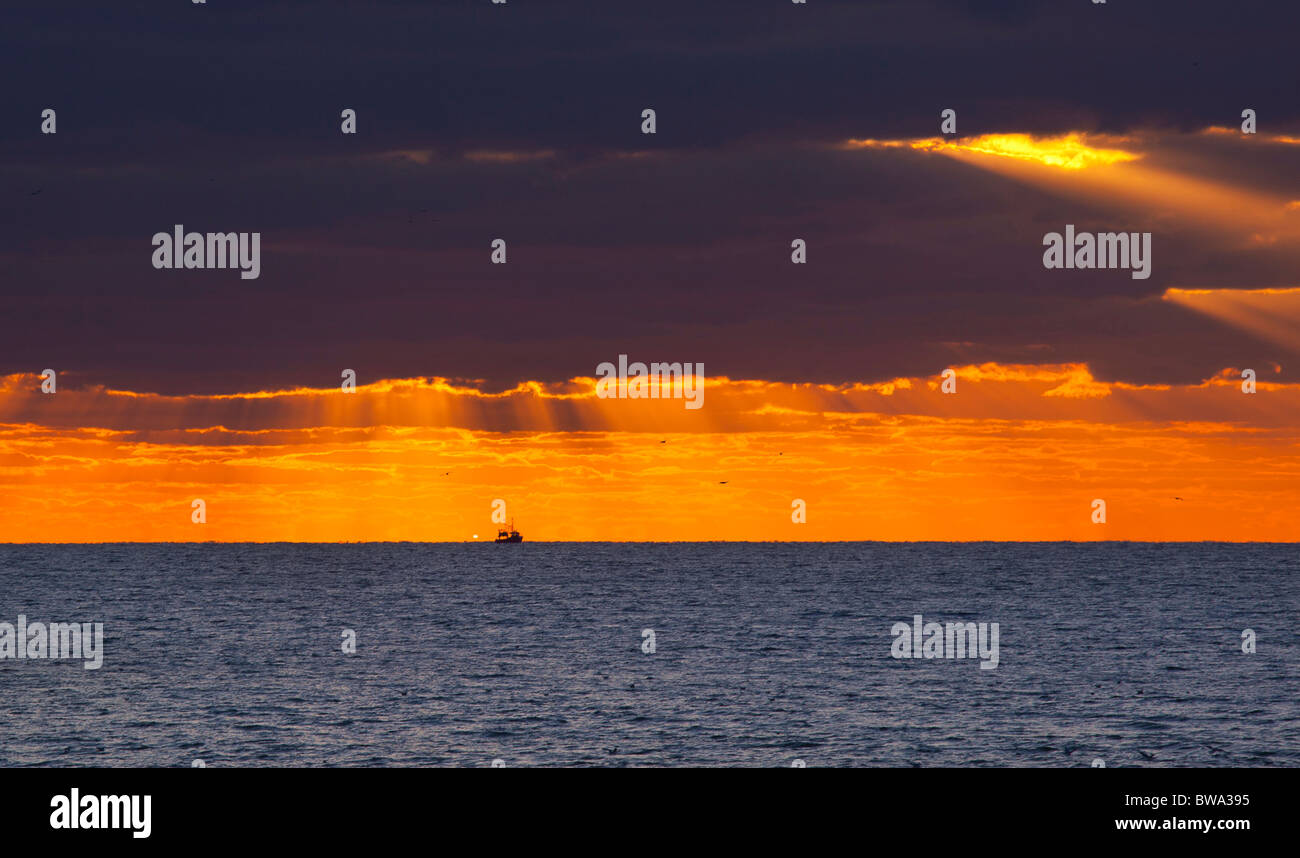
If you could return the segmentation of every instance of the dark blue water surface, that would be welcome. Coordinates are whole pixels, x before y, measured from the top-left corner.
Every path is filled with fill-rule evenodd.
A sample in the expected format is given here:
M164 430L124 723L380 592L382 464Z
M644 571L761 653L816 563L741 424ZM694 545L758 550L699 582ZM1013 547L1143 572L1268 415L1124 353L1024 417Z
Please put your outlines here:
M308 766L555 766L812 766L1090 766L1298 766L1300 757L1300 549L1290 544L650 544L526 543L512 546L468 544L0 546L0 622L104 622L103 668L87 671L79 661L0 660L0 766L91 766ZM999 623L999 665L988 671L971 659L894 659L891 626L916 614L930 620ZM1257 634L1257 653L1242 653L1243 629ZM344 629L356 631L356 654L341 651ZM655 630L656 653L642 652L643 629Z

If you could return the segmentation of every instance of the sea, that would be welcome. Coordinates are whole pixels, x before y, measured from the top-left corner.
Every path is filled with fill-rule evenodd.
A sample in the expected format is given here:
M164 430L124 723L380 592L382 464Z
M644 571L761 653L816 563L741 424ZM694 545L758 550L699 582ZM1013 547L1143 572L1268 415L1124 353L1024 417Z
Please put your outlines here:
M514 545L437 543L0 545L0 623L103 623L102 666L87 670L83 660L0 657L0 766L217 767L1288 767L1300 766L1300 549L1296 545L1196 543L525 543ZM997 623L997 660L954 651L939 635L928 659L910 630L919 614L922 623L984 624L987 644Z

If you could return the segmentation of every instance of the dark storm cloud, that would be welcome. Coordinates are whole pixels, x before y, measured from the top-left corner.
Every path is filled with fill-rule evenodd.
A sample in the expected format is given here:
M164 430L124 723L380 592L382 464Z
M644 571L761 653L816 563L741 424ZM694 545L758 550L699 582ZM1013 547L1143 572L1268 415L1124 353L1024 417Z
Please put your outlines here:
M1296 254L1130 216L1115 228L1160 230L1156 276L1136 282L1122 272L1044 272L1040 237L1068 221L1108 226L1117 215L936 156L909 152L844 152L827 145L851 137L933 136L941 107L957 107L961 132L1234 126L1243 105L1258 108L1263 126L1276 133L1297 120L1290 6L1108 3L610 3L213 3L123 3L11 10L1 41L6 123L0 125L5 321L0 373L67 367L89 382L175 393L336 384L340 368L355 367L363 379L422 375L513 380L581 376L620 353L706 363L710 373L788 380L840 381L924 375L956 361L1089 361L1103 378L1195 382L1223 367L1284 356L1246 336L1157 300L1167 286L1291 286ZM243 282L234 271L154 271L148 237L177 223L196 230L261 230L262 278ZM1173 138L1169 165L1280 193L1295 190L1295 147L1275 147L1246 158L1227 141ZM550 156L510 163L464 157L481 149ZM487 265L489 240L510 241L510 264ZM41 108L59 109L59 134L36 134ZM342 107L358 109L361 134L338 134ZM809 240L810 265L789 265L789 241ZM643 106L659 110L659 134L638 133Z
M377 148L544 145L580 149L641 147L636 118L646 104L666 115L657 147L713 145L748 137L914 136L932 133L939 108L958 107L966 133L1013 128L1031 131L1173 123L1187 129L1232 121L1247 102L1277 127L1297 121L1293 38L1300 14L1287 2L1192 3L986 2L695 2L487 2L214 2L199 9L188 3L9 4L0 69L11 82L3 104L15 111L0 133L9 152L50 158L49 142L34 138L27 119L53 103L64 109L63 152L94 155L94 163L229 152L259 160L280 153L338 152L337 114L343 104L362 111L365 137L345 145Z

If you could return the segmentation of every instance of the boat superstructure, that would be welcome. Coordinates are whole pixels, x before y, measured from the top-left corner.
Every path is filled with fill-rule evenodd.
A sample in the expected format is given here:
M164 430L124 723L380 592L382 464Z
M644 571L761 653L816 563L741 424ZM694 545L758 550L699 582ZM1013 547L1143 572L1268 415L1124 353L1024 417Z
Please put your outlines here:
M516 530L512 518L509 529L499 529L495 541L497 543L522 543L522 535Z

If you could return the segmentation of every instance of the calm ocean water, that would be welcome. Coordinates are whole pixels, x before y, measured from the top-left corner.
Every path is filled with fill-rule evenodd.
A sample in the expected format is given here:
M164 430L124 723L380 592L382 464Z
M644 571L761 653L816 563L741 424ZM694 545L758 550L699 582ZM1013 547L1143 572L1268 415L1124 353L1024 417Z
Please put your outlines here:
M0 546L0 622L104 622L104 666L86 671L80 661L0 660L0 766L212 766L485 766L499 758L508 766L789 766L797 758L811 766L1087 766L1097 757L1109 766L1300 766L1300 549L1290 544L632 544L526 543L513 546L470 544ZM998 668L983 671L975 659L892 659L891 627L918 614L932 621L997 622L1000 627ZM1242 653L1242 630L1255 630L1258 652ZM356 654L342 652L343 629L356 631ZM642 652L644 629L654 629L656 652Z

